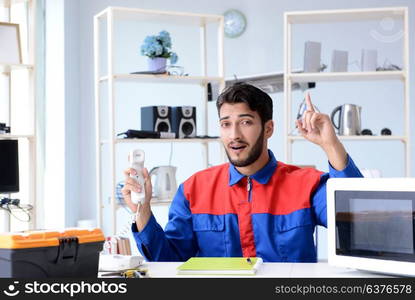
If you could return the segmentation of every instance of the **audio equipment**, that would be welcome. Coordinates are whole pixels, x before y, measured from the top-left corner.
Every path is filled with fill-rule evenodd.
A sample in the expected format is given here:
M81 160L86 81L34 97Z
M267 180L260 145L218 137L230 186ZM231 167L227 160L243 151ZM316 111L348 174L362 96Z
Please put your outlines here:
M192 106L180 106L176 107L172 107L172 131L176 133L176 138L196 137L196 107Z
M171 119L171 108L167 106L146 106L141 108L141 129L147 131L168 132L172 132Z

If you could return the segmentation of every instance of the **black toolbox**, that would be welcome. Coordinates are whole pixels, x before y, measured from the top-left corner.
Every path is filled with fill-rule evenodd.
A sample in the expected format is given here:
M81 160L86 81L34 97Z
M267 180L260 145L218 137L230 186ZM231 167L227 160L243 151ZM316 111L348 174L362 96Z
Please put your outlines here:
M103 247L103 243L105 239L100 229L69 229L62 232L56 231L33 231L14 233L8 233L0 234L0 277L27 278L61 278L66 277L79 278L92 277L97 278L98 270L99 254Z

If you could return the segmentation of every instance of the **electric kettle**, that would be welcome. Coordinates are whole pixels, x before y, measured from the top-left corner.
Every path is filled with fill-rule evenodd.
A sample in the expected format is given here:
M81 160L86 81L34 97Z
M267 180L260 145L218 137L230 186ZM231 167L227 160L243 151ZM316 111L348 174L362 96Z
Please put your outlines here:
M152 169L149 174L153 178L155 175L155 181L152 180L153 186L153 197L160 199L168 199L173 198L177 190L176 173L177 168L173 166L159 166Z
M338 129L338 134L347 136L356 135L360 135L361 129L361 107L357 105L351 104L345 104L340 106L339 106L334 109L331 114L331 120L335 128ZM337 113L338 113L338 120L337 125L334 120Z

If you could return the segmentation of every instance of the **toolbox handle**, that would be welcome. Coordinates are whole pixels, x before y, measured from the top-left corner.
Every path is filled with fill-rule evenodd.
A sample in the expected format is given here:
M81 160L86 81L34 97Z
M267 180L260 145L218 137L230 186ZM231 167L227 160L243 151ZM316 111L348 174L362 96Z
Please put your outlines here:
M56 261L56 263L60 263L64 260L71 259L73 259L74 264L76 262L78 255L79 241L78 237L64 237L62 238L58 238L59 242L58 253Z

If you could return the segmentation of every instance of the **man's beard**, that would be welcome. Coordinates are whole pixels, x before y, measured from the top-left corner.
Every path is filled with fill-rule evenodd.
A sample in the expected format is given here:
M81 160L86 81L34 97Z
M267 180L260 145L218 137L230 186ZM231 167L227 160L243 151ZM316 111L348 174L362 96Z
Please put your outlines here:
M254 145L252 149L250 151L247 158L244 160L232 160L228 152L228 150L225 146L225 151L229 160L234 166L239 167L245 167L252 164L253 163L259 158L262 152L264 143L264 129L262 129L261 133Z

